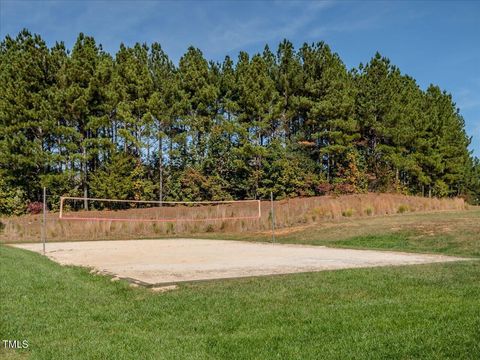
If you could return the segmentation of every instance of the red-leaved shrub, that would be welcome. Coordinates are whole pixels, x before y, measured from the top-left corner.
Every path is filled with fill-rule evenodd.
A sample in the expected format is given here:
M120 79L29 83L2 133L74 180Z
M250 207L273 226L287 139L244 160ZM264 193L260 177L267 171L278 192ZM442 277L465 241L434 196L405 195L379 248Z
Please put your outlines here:
M328 195L333 189L333 185L329 183L324 182L317 185L317 192L321 195Z
M338 194L353 194L357 191L356 190L354 186L350 184L340 183L341 184L336 184L335 187L334 192Z
M38 214L42 212L43 210L43 204L40 202L30 202L27 206L27 212L30 214Z

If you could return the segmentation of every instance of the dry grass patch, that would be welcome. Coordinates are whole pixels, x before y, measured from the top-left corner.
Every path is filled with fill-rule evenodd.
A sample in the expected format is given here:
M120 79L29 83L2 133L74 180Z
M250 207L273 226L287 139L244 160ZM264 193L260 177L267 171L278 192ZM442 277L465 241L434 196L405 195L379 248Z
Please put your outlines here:
M251 203L228 205L219 205L198 209L196 213L190 208L156 208L123 210L115 213L117 217L132 218L133 222L99 221L60 221L56 212L47 215L47 237L49 241L58 241L156 238L164 236L174 237L187 234L230 233L258 232L267 231L271 228L271 203L265 200L261 204L261 219L252 219L190 222L184 221L161 223L140 223L133 220L157 217L159 211L169 217L190 218L197 216L200 220L205 216L204 211L212 211L229 216L233 214L242 216L256 214ZM288 199L275 202L275 213L276 225L278 229L315 224L322 224L343 219L353 219L405 213L450 210L465 210L466 206L462 198L442 199L407 196L396 194L359 194L356 195L330 196ZM0 219L4 230L0 230L0 241L9 243L20 242L39 242L41 229L41 215L20 216ZM107 217L104 211L90 211L82 216L96 217Z

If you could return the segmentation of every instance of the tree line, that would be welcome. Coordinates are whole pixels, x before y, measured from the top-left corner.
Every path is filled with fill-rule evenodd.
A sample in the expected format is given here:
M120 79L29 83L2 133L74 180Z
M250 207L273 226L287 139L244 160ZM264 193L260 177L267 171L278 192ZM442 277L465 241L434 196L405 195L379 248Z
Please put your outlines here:
M41 200L41 188L47 186L53 204L62 195L126 199L185 200L267 198L272 190L276 198L336 193L395 192L427 196L464 196L474 203L480 197L480 163L468 150L470 139L465 131L464 121L450 94L433 85L423 91L413 78L404 74L386 58L377 53L369 62L349 70L324 41L296 48L287 40L282 41L274 53L267 45L262 53L251 55L242 51L235 60L226 56L223 62L208 61L199 49L190 46L176 66L158 43L121 46L113 57L91 37L80 33L71 51L61 41L49 48L40 36L23 29L16 37L6 36L0 44L0 199L0 213L23 212L26 203Z

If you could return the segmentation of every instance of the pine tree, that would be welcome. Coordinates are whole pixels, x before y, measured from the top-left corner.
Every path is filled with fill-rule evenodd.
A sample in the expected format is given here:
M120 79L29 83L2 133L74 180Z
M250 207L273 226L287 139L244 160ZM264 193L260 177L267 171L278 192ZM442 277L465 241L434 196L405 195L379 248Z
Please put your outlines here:
M299 99L299 107L303 109L305 120L305 131L300 134L304 137L302 143L308 145L305 149L317 163L320 170L331 183L339 174L352 166L359 167L359 160L355 146L358 139L358 124L354 115L354 88L352 78L341 61L337 54L332 53L329 47L322 42L311 46L305 44L300 51L303 65L305 82L303 94ZM355 187L359 187L360 183L350 184ZM349 163L355 160L355 164Z
M51 106L49 100L49 93L54 81L54 73L50 66L50 52L42 38L37 35L33 35L26 30L22 30L15 39L8 36L1 42L0 92L0 173L6 185L25 194L28 199L37 200L41 197L41 177L49 173L54 150L53 146L54 124Z
M110 119L109 115L112 111L112 106L109 100L108 86L111 78L111 59L95 42L94 38L80 34L77 39L70 56L64 61L59 69L57 77L57 86L55 90L55 97L57 121L61 134L60 150L64 155L62 161L66 170L78 174L79 184L84 198L88 197L88 185L91 172L98 168L102 157L106 156L105 152L111 151L113 146L110 135L106 131Z
M158 177L158 198L161 202L164 197L164 147L165 139L170 139L170 144L172 144L174 135L174 125L178 109L176 109L178 97L178 87L176 82L175 69L173 64L161 47L159 43L154 43L149 54L148 66L153 85L153 92L148 101L148 107L152 120L153 129L149 132L153 135L153 141L158 142L157 147ZM150 146L147 147L147 158L150 158ZM169 159L172 155L170 150Z
M237 86L239 114L238 121L242 127L240 135L241 141L238 151L240 159L238 166L240 179L244 179L244 187L247 197L258 198L260 182L264 174L263 161L267 153L265 147L268 142L275 135L278 116L278 96L273 79L269 75L269 69L265 60L260 55L256 55L250 60L246 53L241 53L237 65Z
M145 167L138 158L131 154L121 151L113 153L109 160L91 176L91 191L93 197L112 199L123 199L146 200L153 199L154 191L153 183L147 178L146 174Z
M119 51L116 55L114 77L112 81L117 91L116 115L118 130L117 129L118 136L117 143L120 143L124 152L129 154L140 160L142 156L142 149L150 136L151 124L153 120L149 112L148 103L153 91L153 80L149 73L148 58L148 46L137 43L133 48L126 47L122 44Z
M397 68L391 65L389 60L377 53L366 66L360 66L360 72L356 79L357 86L356 111L360 127L360 134L364 142L361 151L366 160L369 176L371 180L370 187L373 190L387 191L394 190L390 188L394 182L395 172L388 160L389 155L395 150L391 140L390 130L392 125L390 122L391 107L392 108L396 91L393 80L399 76L399 72Z
M278 64L276 73L274 74L277 86L277 90L281 98L280 122L281 122L280 128L285 138L285 141L290 141L293 134L297 131L299 126L298 101L298 97L304 84L304 74L303 74L299 55L294 51L293 44L287 40L283 40L280 44L277 51L277 60Z
M218 86L215 82L213 76L213 66L207 62L200 50L192 47L190 47L187 52L180 60L178 72L177 71L180 90L183 94L182 105L182 115L188 135L186 142L188 147L187 154L189 154L190 165L194 166L201 167L206 154L209 131L218 112L218 105L217 101L219 92Z
M60 42L49 49L41 38L24 30L14 39L7 35L0 45L0 213L17 214L25 211L26 202L40 199L42 186L48 186L53 207L61 195L91 195L117 198L191 200L246 198L266 198L272 190L275 197L306 196L328 193L354 193L366 191L392 191L428 196L464 196L471 204L480 202L480 166L469 150L470 139L465 132L465 123L450 94L433 85L423 91L412 78L404 74L386 58L377 53L367 64L348 71L340 58L325 43L305 44L297 52L288 40L282 41L274 54L267 45L262 53L252 56L240 51L236 64L227 56L222 64L207 61L200 50L190 46L176 68L158 43L121 46L113 59L91 37L80 34L71 52Z

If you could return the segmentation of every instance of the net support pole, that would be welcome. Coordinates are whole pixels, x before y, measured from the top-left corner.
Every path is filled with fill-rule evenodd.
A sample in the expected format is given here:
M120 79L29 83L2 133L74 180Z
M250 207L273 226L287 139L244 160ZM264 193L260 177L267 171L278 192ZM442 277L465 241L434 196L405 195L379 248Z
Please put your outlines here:
M270 195L271 203L271 216L272 234L272 243L275 243L275 217L274 206L273 193L272 191Z
M88 201L87 197L88 195L86 187L84 190L84 210L87 211L88 211Z
M62 219L63 215L63 206L64 198L62 197L60 197L60 204L59 215L59 219Z
M46 250L46 187L43 187L43 205L42 222L41 233L43 249L43 253L45 256Z

